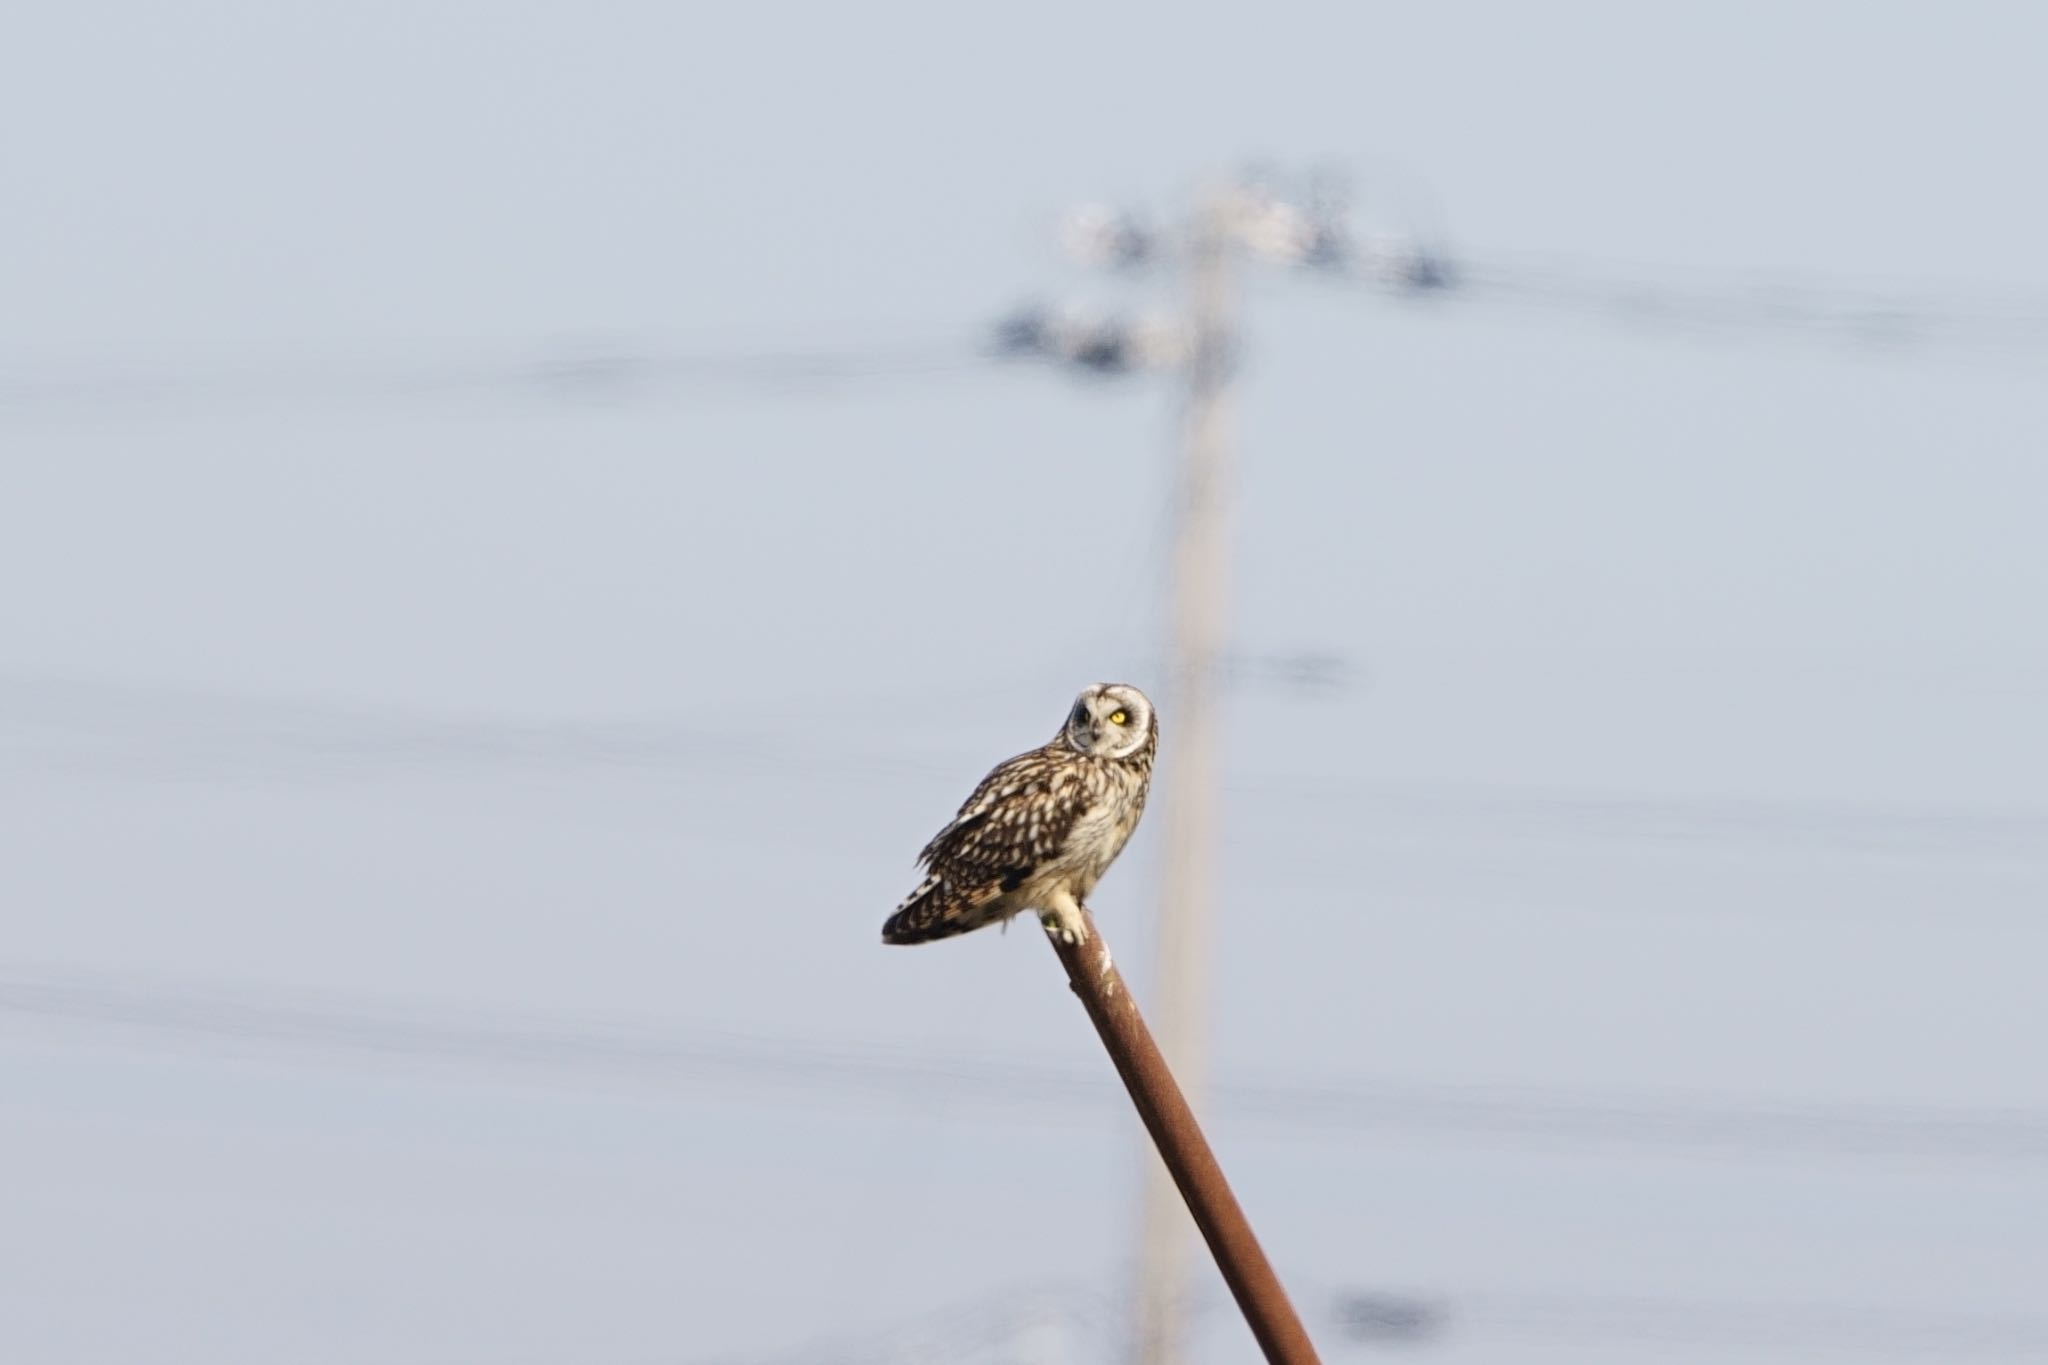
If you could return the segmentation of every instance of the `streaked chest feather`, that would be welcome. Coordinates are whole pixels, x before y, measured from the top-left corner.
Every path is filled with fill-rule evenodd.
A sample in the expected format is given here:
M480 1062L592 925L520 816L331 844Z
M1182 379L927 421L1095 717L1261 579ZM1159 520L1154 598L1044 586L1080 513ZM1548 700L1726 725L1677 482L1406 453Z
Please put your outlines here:
M1092 882L1100 877L1128 841L1142 812L1144 795L1142 786L1110 777L1090 793L1094 798L1073 825L1054 863Z

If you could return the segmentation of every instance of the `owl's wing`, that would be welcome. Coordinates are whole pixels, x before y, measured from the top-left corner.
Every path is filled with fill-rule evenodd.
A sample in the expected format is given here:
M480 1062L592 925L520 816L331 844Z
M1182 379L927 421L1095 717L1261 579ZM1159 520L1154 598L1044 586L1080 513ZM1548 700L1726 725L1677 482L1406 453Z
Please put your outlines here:
M954 820L928 843L919 856L932 872L955 886L1013 890L1065 845L1072 828L1088 807L1088 798L1065 762L1041 749L1012 758L991 771L961 808Z

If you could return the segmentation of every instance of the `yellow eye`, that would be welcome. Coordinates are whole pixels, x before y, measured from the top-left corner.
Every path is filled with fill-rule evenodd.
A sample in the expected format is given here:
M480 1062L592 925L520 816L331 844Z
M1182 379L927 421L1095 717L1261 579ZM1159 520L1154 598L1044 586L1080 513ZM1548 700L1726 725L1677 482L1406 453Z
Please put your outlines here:
M1111 722L1120 726L1127 724L1129 719L1128 714L1125 710L1120 709L1112 713L1109 719Z

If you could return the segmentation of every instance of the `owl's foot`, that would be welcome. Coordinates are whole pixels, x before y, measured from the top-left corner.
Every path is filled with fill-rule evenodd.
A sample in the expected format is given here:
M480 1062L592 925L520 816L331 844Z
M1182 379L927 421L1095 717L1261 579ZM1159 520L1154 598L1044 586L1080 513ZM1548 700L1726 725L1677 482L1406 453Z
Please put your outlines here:
M1042 925L1048 934L1070 945L1078 945L1088 938L1087 922L1082 911L1077 909L1072 911L1041 911L1040 916Z

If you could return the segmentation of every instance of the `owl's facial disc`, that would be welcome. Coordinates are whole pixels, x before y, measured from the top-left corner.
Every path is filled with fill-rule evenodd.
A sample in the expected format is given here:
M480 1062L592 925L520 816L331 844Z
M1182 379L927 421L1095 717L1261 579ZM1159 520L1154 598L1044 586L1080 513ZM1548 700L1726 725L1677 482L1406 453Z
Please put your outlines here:
M1068 744L1078 752L1101 757L1120 758L1135 752L1146 743L1151 719L1150 703L1140 691L1125 684L1097 684L1084 690L1077 699L1066 726L1065 735Z

